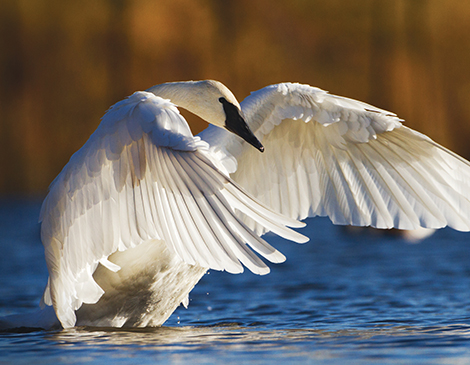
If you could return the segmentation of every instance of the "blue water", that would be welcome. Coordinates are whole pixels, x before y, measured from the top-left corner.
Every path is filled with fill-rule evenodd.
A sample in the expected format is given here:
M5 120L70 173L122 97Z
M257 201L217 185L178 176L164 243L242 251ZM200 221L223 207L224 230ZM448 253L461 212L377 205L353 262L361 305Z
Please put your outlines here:
M247 272L239 276L210 271L192 292L189 309L179 308L162 328L126 330L94 328L81 328L59 331L35 331L23 333L0 333L0 364L100 363L125 364L181 363L202 364L225 363L301 363L342 364L346 363L441 364L470 363L470 235L447 229L441 230L420 244L410 244L398 238L375 234L353 235L331 224L325 219L312 219L302 232L311 237L311 241L303 246L271 237L267 239L289 258L284 264L271 265L272 273L262 277ZM25 313L36 309L47 278L37 221L40 205L38 201L2 200L0 206L0 316L15 313Z

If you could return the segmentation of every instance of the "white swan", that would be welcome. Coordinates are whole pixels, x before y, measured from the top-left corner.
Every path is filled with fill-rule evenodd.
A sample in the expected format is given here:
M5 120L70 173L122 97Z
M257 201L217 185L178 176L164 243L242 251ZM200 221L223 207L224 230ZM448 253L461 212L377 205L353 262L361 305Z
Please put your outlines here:
M283 262L284 256L259 237L268 230L296 242L306 242L306 237L285 227L302 227L297 220L316 215L329 216L334 223L385 228L415 229L419 227L438 228L448 225L459 230L470 231L470 163L421 134L404 126L395 114L306 85L286 83L265 87L246 98L241 105L224 85L215 81L164 83L134 94L110 108L89 140L70 160L52 184L41 211L42 236L50 278L42 302L54 308L58 319L64 328L76 325L114 326L158 326L165 322L180 303L188 305L188 294L208 269L243 272L243 265L259 275L270 271L253 251L272 262ZM187 109L213 125L194 138L176 106Z

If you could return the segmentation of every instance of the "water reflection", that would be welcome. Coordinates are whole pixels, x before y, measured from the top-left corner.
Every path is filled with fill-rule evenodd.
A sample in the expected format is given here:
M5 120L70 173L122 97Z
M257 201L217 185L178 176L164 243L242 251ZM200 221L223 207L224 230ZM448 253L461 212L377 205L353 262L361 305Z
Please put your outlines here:
M28 334L0 334L0 353L6 354L4 360L19 359L15 355L20 354L23 360L36 362L40 359L47 362L88 363L113 359L120 362L145 363L161 362L182 363L211 363L214 359L232 362L254 361L259 362L279 362L285 359L302 362L313 360L323 363L357 361L358 359L384 363L409 363L414 361L430 363L464 363L470 359L470 351L466 345L470 338L470 325L464 324L425 327L376 325L363 329L352 328L333 331L318 329L277 329L273 330L257 326L242 326L236 323L221 323L210 326L191 326L131 329L97 328L85 327L53 332L40 331Z
M241 326L235 323L231 324L224 323L211 326L198 326L170 327L131 329L101 328L83 327L45 334L44 338L58 346L72 346L76 349L92 347L111 348L116 346L123 347L140 347L146 350L176 350L181 349L202 350L208 347L226 347L231 349L246 345L245 351L258 351L262 349L266 350L272 348L285 351L306 344L329 344L335 346L350 344L363 347L365 345L375 343L374 348L379 343L392 347L400 346L427 347L434 345L448 346L470 339L470 325L463 324L423 327L378 325L364 329L351 328L333 331L317 329L287 329L271 330L257 327L253 328Z

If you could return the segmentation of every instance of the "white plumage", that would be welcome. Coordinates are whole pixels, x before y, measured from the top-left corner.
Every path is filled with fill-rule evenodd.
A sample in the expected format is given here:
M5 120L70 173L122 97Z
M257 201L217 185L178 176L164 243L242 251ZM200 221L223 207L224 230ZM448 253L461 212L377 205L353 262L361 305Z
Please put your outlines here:
M145 92L137 92L115 105L105 114L100 125L83 147L73 156L52 184L41 211L42 235L50 277L43 299L44 304L53 306L63 328L78 325L121 326L160 326L181 303L187 305L188 293L208 269L242 272L244 266L259 274L266 274L270 270L254 252L272 262L284 262L284 256L259 237L268 230L295 242L306 242L306 237L285 227L302 227L297 220L316 215L329 216L334 223L389 228L413 229L418 227L439 228L448 225L459 230L470 230L470 163L421 134L403 126L395 114L306 85L285 83L266 87L250 95L241 103L241 110L249 127L266 148L263 154L226 129L229 112L240 108L235 98L225 86L213 81L159 84ZM194 138L176 106L189 109L213 125Z
M298 84L280 84L266 87L252 94L240 104L252 131L265 145L265 154L260 154L252 149L242 147L243 142L222 130L211 126L199 135L223 155L234 156L238 164L238 170L233 164L230 171L231 177L257 198L275 210L295 219L303 219L309 216L329 216L334 223L386 228L415 229L419 227L440 228L448 225L456 229L466 231L470 230L470 165L468 161L441 146L422 134L403 126L400 119L394 114L357 101L328 94L320 89Z

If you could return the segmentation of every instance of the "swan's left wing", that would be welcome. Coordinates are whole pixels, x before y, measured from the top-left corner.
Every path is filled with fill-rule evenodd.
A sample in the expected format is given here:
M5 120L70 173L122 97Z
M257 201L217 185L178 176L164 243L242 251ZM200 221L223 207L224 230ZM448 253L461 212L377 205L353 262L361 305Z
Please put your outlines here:
M415 229L419 227L438 228L448 225L459 230L470 230L470 163L423 135L404 126L395 114L352 99L331 95L324 91L307 85L285 83L266 87L250 95L241 104L247 123L265 147L265 153L259 153L235 136L210 128L199 135L209 143L234 180L271 208L292 218L303 219L309 216L329 216L334 223L385 228ZM264 229L252 222L260 234Z

